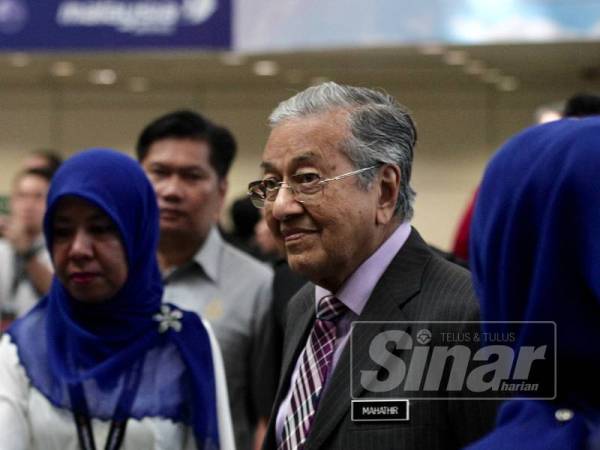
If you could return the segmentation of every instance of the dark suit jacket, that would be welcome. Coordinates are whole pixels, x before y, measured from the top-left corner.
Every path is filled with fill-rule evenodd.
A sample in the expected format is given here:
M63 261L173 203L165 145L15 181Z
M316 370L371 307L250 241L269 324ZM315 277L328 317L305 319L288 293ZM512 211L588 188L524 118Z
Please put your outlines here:
M410 420L406 422L352 422L350 414L351 402L350 389L354 398L377 396L358 387L351 388L350 375L350 345L346 345L319 404L309 436L305 444L305 450L326 449L353 450L385 449L416 450L458 449L481 436L492 428L497 404L490 401L440 400L410 400ZM406 243L394 258L375 287L358 321L473 321L479 319L479 308L473 294L469 272L434 255L414 228ZM314 285L309 284L296 294L290 303L288 310L281 379L263 450L276 450L275 421L279 406L289 389L290 378L297 359L306 342L314 320ZM368 349L373 336L380 331L359 327L353 331L353 363L355 368L364 368L369 362ZM389 398L409 398L400 390L381 396ZM459 323L456 329L461 332L463 325Z

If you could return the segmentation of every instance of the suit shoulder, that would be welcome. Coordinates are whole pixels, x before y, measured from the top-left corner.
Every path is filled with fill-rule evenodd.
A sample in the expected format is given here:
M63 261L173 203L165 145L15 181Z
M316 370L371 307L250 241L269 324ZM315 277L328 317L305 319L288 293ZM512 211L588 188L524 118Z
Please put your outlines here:
M445 318L440 320L479 320L479 304L474 293L470 272L466 269L458 265L448 261L434 254L425 268L423 275L421 296L428 299L432 302L443 307Z
M288 314L292 314L298 310L303 311L307 303L309 303L314 299L315 285L311 282L307 282L293 295L289 301L288 306Z

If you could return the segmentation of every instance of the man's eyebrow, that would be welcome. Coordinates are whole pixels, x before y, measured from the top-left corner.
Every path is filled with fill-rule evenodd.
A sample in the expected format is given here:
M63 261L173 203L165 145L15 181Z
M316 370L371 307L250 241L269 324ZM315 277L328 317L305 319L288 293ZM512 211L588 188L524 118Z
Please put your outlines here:
M317 153L311 151L297 156L292 159L292 163L294 164L298 164L306 162L309 162L322 159L321 155Z
M156 161L149 164L150 168L157 168L180 172L201 171L206 171L202 166L193 164L189 165L178 165L167 162L160 162Z
M303 154L294 157L291 161L291 165L297 165L303 163L309 162L322 159L321 155L312 151L310 151ZM260 167L266 171L277 171L274 165L266 161L261 162Z
M263 161L262 163L261 161L260 168L261 168L265 171L275 171L275 166L269 162Z

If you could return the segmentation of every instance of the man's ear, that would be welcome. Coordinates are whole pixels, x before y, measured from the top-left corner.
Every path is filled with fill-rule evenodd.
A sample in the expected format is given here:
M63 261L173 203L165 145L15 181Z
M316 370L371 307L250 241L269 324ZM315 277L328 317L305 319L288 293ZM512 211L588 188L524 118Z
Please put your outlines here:
M227 178L219 178L217 188L219 192L219 194L223 199L226 196L228 188L228 182Z
M388 223L393 219L399 193L400 189L401 177L400 168L396 165L386 163L380 171L380 175L378 181L378 190L379 194L377 199L376 222L379 225L384 225Z
M217 182L218 203L219 202L217 210L215 211L216 215L215 220L218 221L225 202L226 195L228 190L228 180L225 178L219 178Z

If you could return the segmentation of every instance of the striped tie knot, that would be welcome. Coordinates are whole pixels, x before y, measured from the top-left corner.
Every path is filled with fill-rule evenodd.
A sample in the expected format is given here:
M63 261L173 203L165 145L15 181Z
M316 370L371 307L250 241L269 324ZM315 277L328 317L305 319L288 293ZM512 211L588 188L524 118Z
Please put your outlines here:
M334 321L346 312L347 308L339 299L334 296L326 296L321 299L318 304L316 317L320 320L327 321Z

